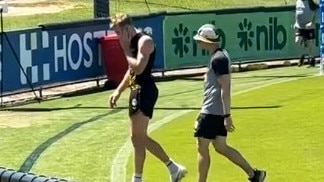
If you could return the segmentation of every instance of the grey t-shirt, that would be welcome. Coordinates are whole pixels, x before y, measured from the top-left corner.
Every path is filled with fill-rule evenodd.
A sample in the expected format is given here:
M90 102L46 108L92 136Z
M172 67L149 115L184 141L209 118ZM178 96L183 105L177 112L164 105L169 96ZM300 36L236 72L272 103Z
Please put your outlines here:
M296 10L295 17L296 21L295 23L295 27L301 29L305 29L307 24L313 21L313 20L316 13L316 9L312 10L308 1L309 0L297 0L296 3ZM310 27L310 28L314 28L315 27ZM313 26L314 26L314 22L313 22Z
M201 113L207 114L218 115L223 115L225 114L223 110L223 103L221 97L221 89L220 85L217 80L219 76L227 74L230 74L230 59L228 54L226 50L218 49L212 54L211 59L205 76L204 87L204 97L202 106Z

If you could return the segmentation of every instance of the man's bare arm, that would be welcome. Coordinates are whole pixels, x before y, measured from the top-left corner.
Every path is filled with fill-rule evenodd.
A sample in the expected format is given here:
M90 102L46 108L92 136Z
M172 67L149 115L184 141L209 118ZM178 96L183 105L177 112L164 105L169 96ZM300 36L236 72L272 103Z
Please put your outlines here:
M139 50L138 48L137 58L133 58L130 53L131 52L126 52L126 57L129 65L132 70L137 74L141 74L144 70L147 64L150 57L150 55L154 50L154 44L153 40L149 37L147 36L143 36L145 37L141 38L138 44Z
M218 79L219 85L220 83L221 91L221 97L223 104L223 108L224 114L230 114L231 102L231 87L230 78L230 74L224 74L226 75L221 75Z

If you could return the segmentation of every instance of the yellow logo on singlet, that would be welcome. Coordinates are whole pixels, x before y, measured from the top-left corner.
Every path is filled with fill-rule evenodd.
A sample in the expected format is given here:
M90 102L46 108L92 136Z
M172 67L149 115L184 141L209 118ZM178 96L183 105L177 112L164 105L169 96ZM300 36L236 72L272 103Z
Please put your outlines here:
M136 76L135 72L131 70L130 73L129 85L131 89L131 90L135 90L141 87L136 83Z

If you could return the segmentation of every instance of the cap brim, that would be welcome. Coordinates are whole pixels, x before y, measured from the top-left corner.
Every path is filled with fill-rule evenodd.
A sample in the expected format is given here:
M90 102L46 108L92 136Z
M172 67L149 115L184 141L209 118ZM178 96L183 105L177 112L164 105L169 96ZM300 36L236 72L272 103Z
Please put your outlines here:
M196 35L192 38L197 41L201 41L207 43L218 43L216 41L212 41L205 38L199 35Z

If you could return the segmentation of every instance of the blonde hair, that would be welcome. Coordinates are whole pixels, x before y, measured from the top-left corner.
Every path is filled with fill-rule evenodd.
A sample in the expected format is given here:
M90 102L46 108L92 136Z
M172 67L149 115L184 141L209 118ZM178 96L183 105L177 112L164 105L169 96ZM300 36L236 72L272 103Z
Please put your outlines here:
M131 18L126 14L122 14L120 13L110 18L111 23L110 21L110 28L115 28L119 26L129 25L133 24L131 22Z

